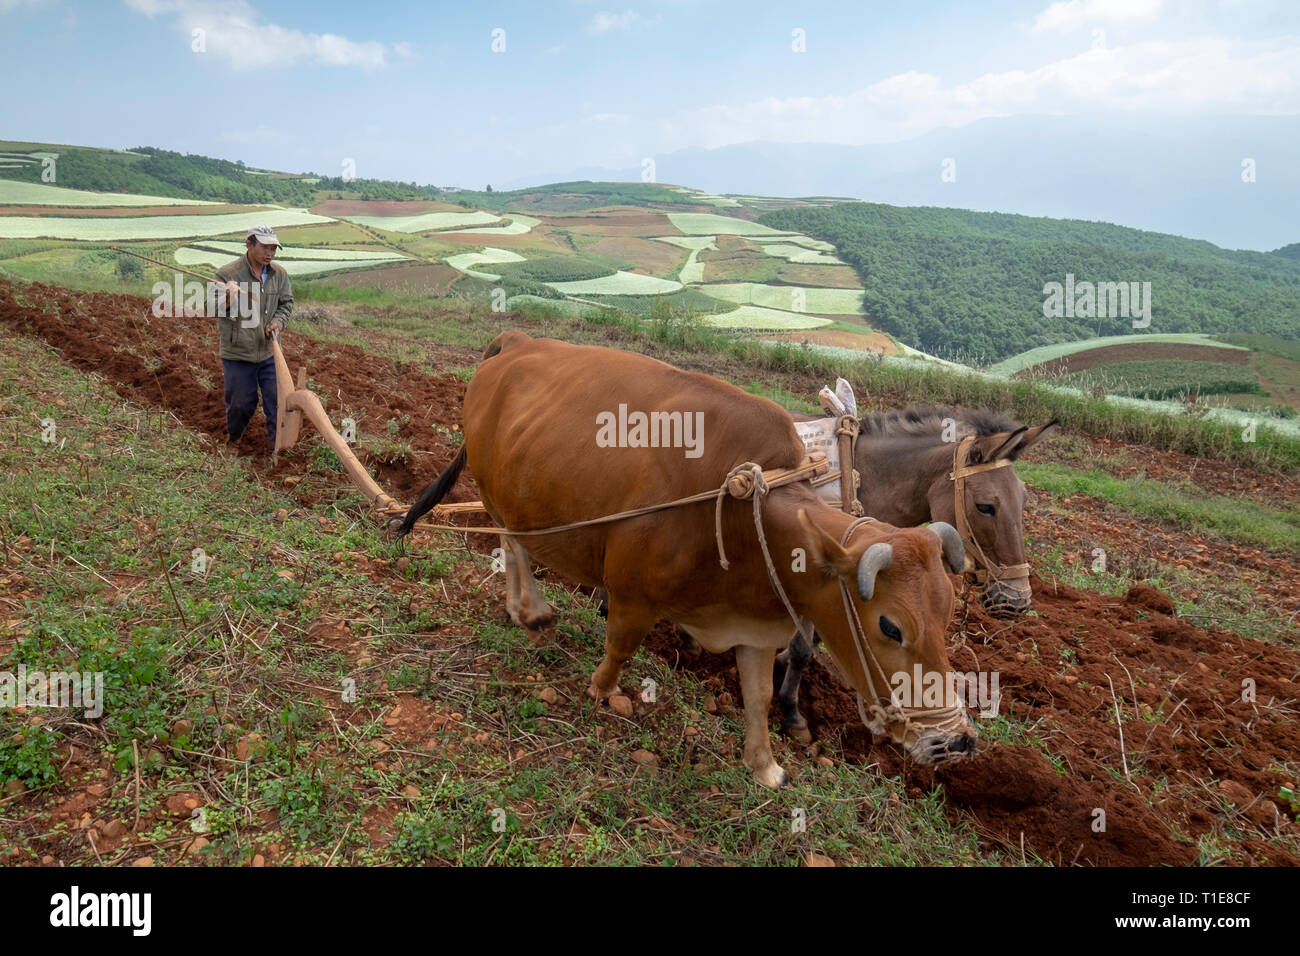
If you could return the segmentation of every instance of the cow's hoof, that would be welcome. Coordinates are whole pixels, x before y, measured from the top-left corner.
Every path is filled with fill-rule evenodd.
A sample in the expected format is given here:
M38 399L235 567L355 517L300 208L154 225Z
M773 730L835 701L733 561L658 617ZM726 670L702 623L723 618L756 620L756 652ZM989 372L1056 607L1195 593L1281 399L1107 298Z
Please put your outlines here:
M773 789L778 789L788 784L790 780L788 773L776 763L772 762L766 766L754 771L755 779L761 784Z
M555 617L553 612L548 606L544 611L525 617L522 622L522 626L531 633L531 632L543 630L554 626L555 622Z
M801 717L796 721L784 721L783 726L784 733L798 744L806 747L814 741L806 720Z
M589 684L587 691L588 696L597 701L605 700L613 696L617 696L622 693L621 689L617 684L613 685L611 689L604 690L598 687L594 681Z

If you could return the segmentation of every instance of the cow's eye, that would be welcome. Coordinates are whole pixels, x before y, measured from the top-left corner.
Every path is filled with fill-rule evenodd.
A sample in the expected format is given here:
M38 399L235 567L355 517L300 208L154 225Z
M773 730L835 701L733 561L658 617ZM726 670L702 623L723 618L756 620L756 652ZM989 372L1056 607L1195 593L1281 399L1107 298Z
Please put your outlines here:
M977 504L977 510L982 514L988 516L994 516L996 512L994 505L984 504Z
M882 633L889 639L902 644L902 635L900 629L890 620L886 617L882 615L879 619L879 625Z

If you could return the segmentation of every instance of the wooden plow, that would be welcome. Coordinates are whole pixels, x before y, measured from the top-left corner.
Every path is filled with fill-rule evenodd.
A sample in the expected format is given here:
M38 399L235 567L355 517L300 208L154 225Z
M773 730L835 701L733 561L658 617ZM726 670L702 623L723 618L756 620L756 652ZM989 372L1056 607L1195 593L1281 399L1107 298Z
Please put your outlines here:
M276 440L273 459L283 450L292 447L299 439L304 418L314 424L324 440L337 457L351 482L365 494L375 514L386 519L404 515L408 508L386 493L360 463L347 443L333 426L318 396L306 387L307 368L300 365L296 381L291 375L276 332L272 337L272 349L275 362L278 400ZM125 249L110 245L109 249L145 260L212 284L222 285L217 279ZM482 503L476 501L438 505L431 513L432 517L446 518L454 514L483 512ZM258 292L250 290L255 299Z
M281 348L278 333L272 336L272 348L275 361L278 399L276 443L273 455L294 445L299 438L304 417L315 425L321 436L338 458L350 480L366 495L374 513L383 518L401 517L409 507L398 502L383 490L356 458L349 445L334 428L317 395L306 387L307 368L299 365L296 383L292 378ZM431 517L445 519L454 514L483 512L481 501L439 504L431 513Z

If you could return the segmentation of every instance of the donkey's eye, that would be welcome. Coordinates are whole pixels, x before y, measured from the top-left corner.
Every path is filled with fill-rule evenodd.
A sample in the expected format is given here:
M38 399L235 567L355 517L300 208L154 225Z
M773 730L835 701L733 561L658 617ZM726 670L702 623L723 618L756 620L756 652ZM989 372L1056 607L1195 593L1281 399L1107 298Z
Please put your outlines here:
M994 505L982 504L977 504L976 506L979 513L988 516L994 516L996 512Z
M879 625L882 633L889 639L902 644L902 634L898 627L886 617L882 615L879 619Z

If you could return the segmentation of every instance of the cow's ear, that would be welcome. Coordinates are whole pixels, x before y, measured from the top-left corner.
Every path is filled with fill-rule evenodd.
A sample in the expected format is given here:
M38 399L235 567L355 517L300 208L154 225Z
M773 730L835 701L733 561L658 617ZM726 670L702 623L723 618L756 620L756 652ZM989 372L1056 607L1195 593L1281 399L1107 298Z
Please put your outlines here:
M817 566L833 570L838 576L852 579L856 572L856 563L848 551L843 548L834 537L826 532L812 519L807 510L801 508L798 512L799 521L804 530L810 567Z

